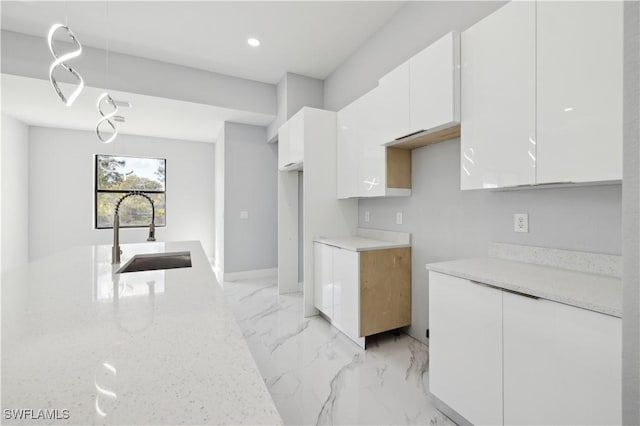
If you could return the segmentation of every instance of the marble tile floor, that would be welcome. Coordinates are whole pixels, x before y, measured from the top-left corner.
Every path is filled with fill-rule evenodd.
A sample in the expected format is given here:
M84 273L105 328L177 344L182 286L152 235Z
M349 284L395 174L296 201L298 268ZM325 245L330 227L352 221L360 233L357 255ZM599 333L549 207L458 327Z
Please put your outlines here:
M368 349L364 351L319 316L302 318L302 294L278 295L275 277L225 282L224 289L226 299L236 317L284 423L290 425L371 425L394 424L453 425L451 421L435 409L428 398L428 350L425 345L405 334L385 333L368 341Z

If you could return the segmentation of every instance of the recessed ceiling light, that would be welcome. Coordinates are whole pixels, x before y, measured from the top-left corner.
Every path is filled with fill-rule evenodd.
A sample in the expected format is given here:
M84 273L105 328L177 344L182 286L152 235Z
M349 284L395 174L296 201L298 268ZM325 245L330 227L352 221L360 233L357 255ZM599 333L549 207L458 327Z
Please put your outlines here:
M257 47L260 45L260 41L258 39L254 38L249 38L247 41L248 44L253 47Z

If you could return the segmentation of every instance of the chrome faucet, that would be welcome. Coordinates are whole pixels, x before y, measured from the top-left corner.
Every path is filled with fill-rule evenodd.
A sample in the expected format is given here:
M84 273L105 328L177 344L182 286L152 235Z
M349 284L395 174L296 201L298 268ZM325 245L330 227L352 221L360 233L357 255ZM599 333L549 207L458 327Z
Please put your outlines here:
M112 264L120 264L122 250L120 249L119 238L119 232L120 228L119 219L119 209L122 202L127 198L133 196L141 196L151 203L152 213L151 223L149 227L149 233L147 241L155 241L155 208L153 200L147 195L142 192L134 191L126 194L119 199L116 205L114 213L113 229L114 231L112 251Z

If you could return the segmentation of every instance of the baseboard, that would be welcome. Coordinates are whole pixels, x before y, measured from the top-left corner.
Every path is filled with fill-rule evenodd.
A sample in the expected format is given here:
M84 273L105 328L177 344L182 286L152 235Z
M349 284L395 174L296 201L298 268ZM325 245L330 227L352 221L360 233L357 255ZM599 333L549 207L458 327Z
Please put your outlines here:
M244 271L229 273L224 273L224 281L234 281L244 279L248 279L270 277L277 277L277 268L267 268L269 269L264 269Z

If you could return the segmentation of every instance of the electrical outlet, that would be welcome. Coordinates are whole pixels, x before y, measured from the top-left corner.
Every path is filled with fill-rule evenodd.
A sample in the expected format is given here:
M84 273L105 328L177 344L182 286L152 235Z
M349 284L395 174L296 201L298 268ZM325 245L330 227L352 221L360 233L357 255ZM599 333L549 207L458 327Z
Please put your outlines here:
M529 217L528 213L519 213L521 214L516 213L515 215L514 213L514 230L515 232L524 233L528 233L529 231Z
M402 225L403 221L403 213L401 212L397 212L396 217L396 224L398 225Z
M364 221L365 223L369 223L370 221L370 213L369 211L365 211L364 214Z
M243 220L247 220L249 217L249 212L247 211L240 211L240 219Z

